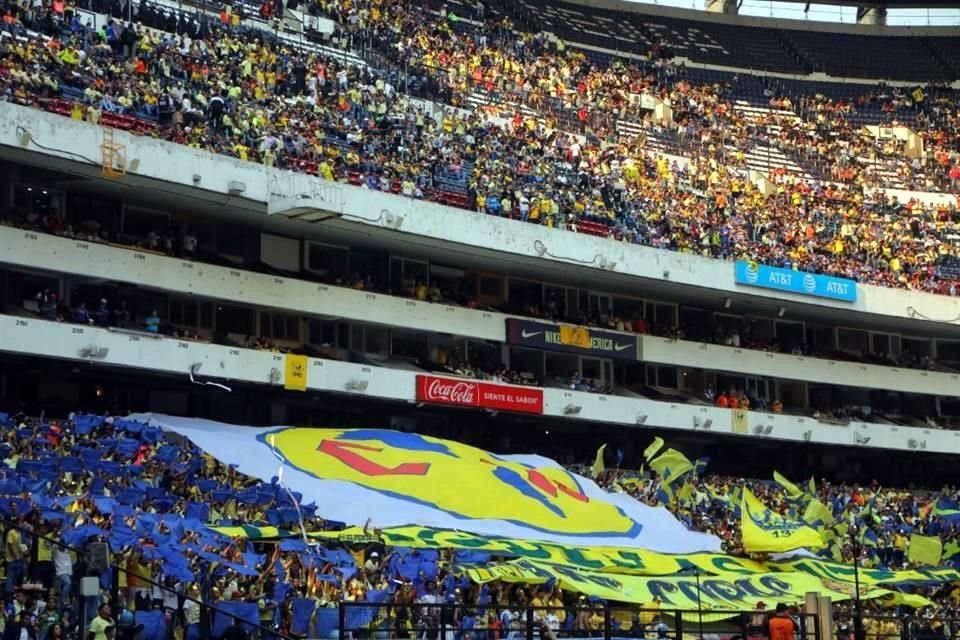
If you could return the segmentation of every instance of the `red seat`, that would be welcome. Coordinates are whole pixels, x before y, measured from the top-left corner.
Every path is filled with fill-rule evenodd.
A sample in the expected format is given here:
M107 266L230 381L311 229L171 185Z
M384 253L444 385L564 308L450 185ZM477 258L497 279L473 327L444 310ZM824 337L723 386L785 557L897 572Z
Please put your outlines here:
M609 228L601 223L589 220L582 220L577 222L577 228L578 232L605 238L609 232Z
M447 191L441 191L438 197L438 200L450 206L461 208L466 208L467 204L467 196L464 194Z

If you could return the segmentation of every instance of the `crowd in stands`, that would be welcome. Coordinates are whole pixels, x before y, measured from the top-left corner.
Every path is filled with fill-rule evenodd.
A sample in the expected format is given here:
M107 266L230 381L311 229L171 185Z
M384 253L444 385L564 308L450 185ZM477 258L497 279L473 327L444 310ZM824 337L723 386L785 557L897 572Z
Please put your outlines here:
M540 34L517 33L504 18L473 25L449 12L424 12L406 1L370 3L322 2L317 6L352 34L352 41L379 50L400 67L376 71L310 50L295 50L256 31L212 25L182 37L115 20L97 32L52 10L43 18L6 0L7 29L15 34L38 28L44 37L2 40L1 88L7 100L47 108L78 119L115 124L194 147L409 196L431 198L476 211L668 249L728 259L744 259L851 278L862 282L955 294L955 285L938 267L958 255L953 242L958 208L886 196L870 176L879 164L893 163L910 185L955 192L960 170L957 160L955 108L934 99L924 100L882 87L863 99L882 103L893 119L902 113L920 118L927 156L905 160L898 142L883 142L878 150L842 117L857 108L856 101L833 101L822 96L770 97L780 109L796 109L796 118L778 122L779 135L742 114L728 98L729 85L699 82L684 68L664 59L592 63L582 51ZM671 103L676 126L666 132L676 138L687 161L649 153L644 136L618 132L614 119L640 119L636 97L645 94ZM774 191L765 196L745 174L744 155L757 136L795 156L814 154L831 175L809 177L771 168ZM431 110L400 92L420 89L434 99L463 107L470 92L483 90L496 104L520 102L534 111ZM644 120L640 126L651 133L661 126Z
M530 299L523 292L511 297L510 303L494 309L501 312L622 332L653 335L678 340L689 340L735 347L928 370L952 371L949 367L926 356L918 356L906 347L900 354L863 354L858 356L844 351L811 349L800 337L781 336L775 340L759 337L750 319L726 317L710 314L678 324L673 322L649 323L642 317L642 304L634 311L588 313L581 308L573 317L567 312L565 299L554 291L545 291ZM307 345L252 335L225 342L224 336L210 335L162 321L156 309L130 309L126 300L111 302L104 298L84 296L75 290L69 302L58 300L55 293L45 289L35 294L36 312L44 318L108 327L143 330L181 340L213 342L279 353L296 353L318 357L331 357L331 352L312 349ZM485 308L477 300L473 284L467 279L450 278L430 281L408 277L392 287L367 273L354 272L349 278L330 271L319 279L337 286L404 296L475 308ZM502 363L500 357L482 358L472 349L467 360L462 353L428 353L415 363L426 370L464 377L523 385L538 385L543 382L529 372L512 369ZM742 388L712 389L705 389L702 400L718 406L782 413L785 408L783 401L776 398L766 398ZM217 256L202 248L190 230L183 231L171 226L161 235L171 239L161 251L182 258L217 262ZM93 241L116 242L102 233L71 234L67 224L52 228L43 221L61 217L57 214L16 215L7 222L23 228ZM848 405L818 406L812 415L817 419L846 423L852 420L874 422L878 417L867 407ZM580 391L607 394L615 392L611 383L571 372L556 380L556 384ZM162 236L151 230L144 239L125 236L124 241L143 250L143 243ZM939 428L937 420L927 413L916 416L927 427ZM300 277L317 278L315 273L301 272ZM786 407L789 413L797 407Z
M760 558L764 556L744 553L741 539L739 502L742 489L749 489L773 511L794 519L803 518L804 505L815 499L825 505L833 523L816 522L829 532L831 541L827 549L818 553L821 557L851 564L856 553L861 567L894 570L923 567L909 560L910 534L939 536L943 544L942 564L951 567L960 557L960 521L954 508L960 495L954 487L948 486L936 491L882 487L876 481L860 484L833 483L824 480L804 491L805 495L799 499L776 482L712 475L689 475L684 482L665 491L665 484L655 474L608 468L595 479L609 491L628 494L650 505L664 505L690 529L716 535L722 540L725 551L733 555ZM960 600L954 584L934 586L912 585L909 592L926 596L938 604L919 612L929 620L940 615L951 617L960 611ZM842 604L836 614L842 629L850 625L852 609ZM884 636L879 627L885 623L878 618L868 621L867 627L872 635ZM865 605L869 616L879 615L885 608L874 603ZM587 466L574 465L574 471L589 473ZM933 635L944 633L940 628Z
M397 631L434 614L429 605L452 603L460 610L446 623L462 629L515 629L523 621L517 610L529 604L557 609L542 621L550 630L599 631L603 622L597 603L553 585L495 582L478 586L452 570L457 563L497 561L488 554L388 547L379 542L374 529L364 541L325 540L310 546L297 536L269 541L258 533L264 526L313 533L343 526L323 520L323 505L304 505L275 478L269 483L246 477L181 440L172 441L159 430L127 419L75 414L64 420L36 419L0 414L4 476L0 481L0 515L4 520L4 638L85 638L87 626L101 639L106 625L119 637L132 627L134 614L150 639L198 638L201 602L209 602L239 618L294 636L325 637L337 624L336 606L341 602L374 602L409 608L394 623ZM838 523L860 523L865 530L862 566L901 568L910 566L907 553L911 531L941 536L946 564L960 555L960 512L955 488L926 492L821 482L809 495L825 504ZM797 505L780 484L708 475L688 475L684 487L666 497L663 483L655 476L608 469L597 476L600 485L651 504L663 504L691 529L719 535L728 553L742 556L735 493L747 486L771 508L785 514ZM956 610L958 596L950 585L922 591L938 604L924 614L950 617ZM669 620L648 612L633 623L664 638ZM86 576L99 578L100 596L80 596L80 580ZM214 637L226 636L230 615L213 616ZM841 544L832 550L836 559L851 560L851 545ZM124 569L115 575L107 565Z
M926 355L919 355L906 348L899 354L864 354L860 357L841 351L812 348L802 337L779 336L775 339L759 336L749 319L722 318L714 315L698 322L653 322L644 318L642 304L631 311L590 313L582 307L574 313L568 310L564 296L552 291L530 297L523 294L513 295L508 304L492 307L480 304L474 284L467 279L431 280L409 277L393 286L365 272L344 273L331 271L322 276L312 272L300 271L296 277L313 279L341 287L408 297L418 300L477 309L487 309L520 316L575 324L620 332L651 335L678 340L688 340L741 348L843 360L869 361L874 364L917 369L946 371L950 368ZM102 230L76 232L54 207L51 213L17 212L9 219L0 219L0 224L11 224L21 228L95 242L123 243L141 249L192 260L217 263L221 258L203 248L191 230L184 230L172 225L164 230L151 230L143 237L112 237ZM48 319L86 322L91 312L85 303L82 310L68 307L65 301L58 301L55 293L46 290L36 295L39 313ZM120 301L108 323L94 322L103 326L127 327L137 325L138 315L132 324L126 301ZM142 325L154 334L161 328L156 309L148 313L143 310ZM203 339L196 332L180 327L165 327L163 333L198 340ZM270 344L269 351L283 348L263 337L250 336L246 342L256 348L257 342ZM100 313L101 321L107 317Z

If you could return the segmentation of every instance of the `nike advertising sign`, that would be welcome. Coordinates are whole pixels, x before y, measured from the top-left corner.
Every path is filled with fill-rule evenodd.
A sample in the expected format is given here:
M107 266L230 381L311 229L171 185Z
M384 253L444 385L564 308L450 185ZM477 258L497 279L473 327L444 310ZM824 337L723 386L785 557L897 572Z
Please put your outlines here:
M507 333L511 345L623 360L641 360L641 352L638 335L575 325L519 319L507 319Z

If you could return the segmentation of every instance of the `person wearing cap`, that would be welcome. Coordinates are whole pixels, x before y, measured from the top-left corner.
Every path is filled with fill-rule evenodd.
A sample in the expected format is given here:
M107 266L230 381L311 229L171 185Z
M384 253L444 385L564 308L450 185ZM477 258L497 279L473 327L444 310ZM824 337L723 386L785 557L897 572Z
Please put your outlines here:
M378 551L371 551L368 556L364 565L364 569L367 575L372 577L379 573L381 566L380 555Z
M768 626L770 640L794 640L796 626L789 612L787 605L783 603L778 603L776 607L776 613L770 620Z

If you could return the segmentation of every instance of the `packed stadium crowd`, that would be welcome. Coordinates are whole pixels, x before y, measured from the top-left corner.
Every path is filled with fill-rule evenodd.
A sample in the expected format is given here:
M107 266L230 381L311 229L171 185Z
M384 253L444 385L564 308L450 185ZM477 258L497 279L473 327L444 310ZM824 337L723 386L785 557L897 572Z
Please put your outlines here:
M0 414L4 476L0 483L0 514L4 523L5 634L24 629L30 638L82 638L85 624L102 640L104 627L130 631L133 610L138 624L155 624L147 638L197 638L201 602L210 602L229 613L214 619L215 636L226 636L230 615L296 636L326 624L323 637L337 626L336 607L341 602L390 603L397 630L430 615L430 605L453 603L457 612L447 623L461 629L500 629L506 634L518 620L517 609L527 605L556 608L542 623L552 630L597 631L604 621L593 600L549 584L500 583L474 584L456 567L462 563L494 562L499 558L483 553L390 547L378 540L378 530L364 526L365 540L322 537L308 544L307 536L339 529L346 525L323 520L323 505L306 505L277 478L268 483L245 476L181 439L173 440L159 429L127 419L77 414L61 421ZM912 566L908 549L912 531L941 537L946 565L960 557L958 493L952 488L926 492L822 482L809 490L837 522L864 527L862 566L896 569ZM671 488L654 475L607 469L595 474L600 485L667 508L691 529L719 535L729 553L741 556L734 493L748 486L769 508L784 514L794 508L797 488L782 484L706 475L699 464L698 471ZM921 590L936 606L925 608L924 615L953 616L957 593L949 585ZM670 620L647 612L633 623L663 638ZM99 579L100 595L81 595L80 584L85 575ZM831 551L836 560L851 560L851 545L842 542ZM486 607L491 616L476 617Z
M590 62L582 52L539 34L519 33L501 19L473 26L453 14L421 12L407 3L320 3L320 9L343 23L355 41L368 44L407 70L377 71L311 50L298 50L230 21L180 36L117 20L95 30L45 4L25 9L10 0L4 2L6 30L24 36L28 28L41 31L40 37L3 38L0 80L6 100L55 110L73 118L117 126L239 158L414 197L431 198L476 211L668 249L724 258L745 259L856 279L862 282L955 294L956 287L937 267L953 263L956 206L899 200L876 190L870 172L891 163L907 185L954 192L960 172L957 161L955 109L932 99L918 103L897 91L874 90L865 100L881 101L892 117L920 110L927 157L904 158L898 142L884 142L878 149L842 116L857 105L815 96L771 97L780 110L797 107L797 119L780 121L769 142L792 154L813 154L832 171L821 180L771 168L772 192L766 195L746 175L743 158L752 137L768 136L769 127L742 115L726 97L729 87L698 83L669 60L612 61L607 67ZM644 138L617 132L613 118L639 119L635 98L645 93L671 103L677 128L670 130L689 161L648 153ZM487 110L433 109L409 98L405 91L460 106L474 89L494 96L494 104L522 101L527 111L508 110L493 118Z
M0 91L4 99L246 160L415 198L432 199L480 213L722 259L745 259L856 279L862 282L956 295L955 285L938 268L960 258L952 240L960 220L956 206L899 200L876 189L879 166L917 190L956 192L960 178L955 107L897 90L879 90L862 99L881 102L892 119L908 113L926 144L926 157L907 158L902 142L872 140L846 117L858 105L821 96L770 96L771 114L749 117L735 107L727 85L703 83L665 58L598 65L579 51L543 34L519 33L506 18L472 22L445 10L425 13L409 1L320 0L315 4L359 44L380 51L395 68L381 72L312 50L296 50L226 17L194 34L178 36L121 19L94 30L56 0L24 4L0 0ZM82 415L55 421L0 414L0 506L4 535L3 640L110 639L145 633L152 640L200 638L201 601L289 636L326 637L339 623L335 612L341 602L389 603L394 637L411 637L411 625L437 615L435 606L445 603L458 638L498 640L520 627L522 606L545 607L540 638L562 630L592 636L605 625L600 603L552 584L472 583L457 566L500 559L483 553L387 546L372 528L363 543L318 536L350 525L323 520L323 505L305 505L276 478L269 483L246 477L185 441L127 419ZM823 554L831 560L893 570L918 566L909 553L912 533L940 538L944 565L960 564L960 492L953 486L926 491L814 481L795 491L784 483L707 474L699 469L669 483L652 473L579 468L606 489L666 508L691 530L717 535L730 555L742 556L740 496L748 488L772 511L795 518L816 515L816 526L832 541ZM75 299L67 308L47 289L36 293L37 311L52 320L123 328L138 322L123 301ZM771 168L772 193L764 194L746 174L746 156L755 137L769 135L769 144L813 166L820 179ZM636 121L645 132L662 132L641 107L643 94L671 103L676 127L666 132L684 159L652 154L643 135L623 133L617 120ZM582 323L622 331L686 337L684 327L649 327L642 319L607 314L581 318ZM803 353L804 344L764 345L736 327L687 330L696 339ZM414 279L396 292L423 301L476 304L469 293ZM919 614L951 618L960 608L956 585L909 587L934 602ZM537 384L518 372L452 359L441 364L451 374ZM669 620L653 612L619 624L659 638L669 637ZM151 248L192 258L197 245L167 234L154 236ZM750 408L744 393L712 392L707 399L723 407ZM244 637L228 615L215 616L213 637ZM36 216L23 222L52 233L66 233L62 219ZM561 319L549 300L527 304L527 316ZM612 392L575 372L566 381L572 389ZM377 289L369 275L353 273L337 283L359 289ZM265 337L250 336L247 347L275 351L282 348ZM144 311L143 330L161 332L159 314ZM99 595L87 595L83 577L95 577ZM484 95L484 108L467 108L472 93ZM873 626L899 636L896 621ZM444 102L438 112L413 96ZM917 358L911 366L934 368L934 362ZM840 608L837 623L846 625L850 612ZM944 636L943 625L927 635Z
M853 524L863 527L862 566L894 569L910 567L907 554L910 533L938 535L943 539L948 559L960 553L960 514L954 512L959 494L949 488L934 492L884 488L875 483L860 485L823 482L808 494L809 499L817 499L828 508L832 518L842 526ZM715 534L723 540L725 550L734 555L744 555L739 529L739 493L745 486L775 511L782 514L796 509L787 490L776 482L711 475L691 478L683 491L667 493L653 473L642 476L630 471L605 470L597 481L608 490L627 493L648 504L667 504L678 518L694 530ZM843 538L829 552L836 561L852 561L853 547L850 538Z

